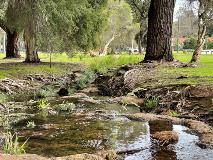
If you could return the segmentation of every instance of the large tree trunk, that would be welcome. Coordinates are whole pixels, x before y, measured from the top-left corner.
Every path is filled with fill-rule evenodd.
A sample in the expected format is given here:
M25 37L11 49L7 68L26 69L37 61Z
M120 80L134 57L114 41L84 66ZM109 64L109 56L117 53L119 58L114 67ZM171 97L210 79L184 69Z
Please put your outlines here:
M19 33L15 31L12 32L8 30L6 32L7 36L6 47L6 58L20 58L20 55L18 51L18 43Z
M171 44L172 32L173 16L175 4L175 0L151 0L148 17L148 24L147 43L147 47L144 62L153 61L151 60L156 60L161 61L159 60L173 61L172 49Z
M26 29L25 28L24 35L25 46L26 52L26 57L25 62L30 63L39 63L40 61L40 60L38 56L38 52L36 46L36 39L33 35L30 30L30 28Z

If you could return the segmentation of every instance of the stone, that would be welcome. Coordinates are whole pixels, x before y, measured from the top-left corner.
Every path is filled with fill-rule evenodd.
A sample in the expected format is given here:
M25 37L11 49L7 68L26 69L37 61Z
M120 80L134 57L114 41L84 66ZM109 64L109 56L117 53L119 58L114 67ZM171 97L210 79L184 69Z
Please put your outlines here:
M113 99L113 102L115 102L125 105L134 105L138 107L143 106L144 102L144 99L136 97L137 96L120 96L122 97L117 97Z
M164 144L176 143L178 140L178 134L176 132L172 131L164 131L160 132L156 132L156 133L151 135L152 138L161 142Z

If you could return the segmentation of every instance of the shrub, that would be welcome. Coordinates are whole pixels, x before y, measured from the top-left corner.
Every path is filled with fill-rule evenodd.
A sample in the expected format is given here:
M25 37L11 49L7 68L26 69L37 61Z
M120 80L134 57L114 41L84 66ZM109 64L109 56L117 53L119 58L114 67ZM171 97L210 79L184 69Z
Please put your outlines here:
M49 86L44 86L41 88L36 92L35 93L34 99L41 98L45 98L50 96L53 95L53 88Z
M95 73L91 70L86 70L79 78L76 83L75 88L79 90L80 89L86 88L86 87L94 81L96 76L95 77Z
M145 100L144 106L146 111L151 111L155 109L159 106L160 101L159 97L152 96L148 98Z
M194 37L191 37L185 41L184 44L183 49L195 49L197 41Z
M75 107L76 107L74 103L61 103L63 104L59 104L56 109L59 111L64 112L68 112L73 111Z
M37 107L40 111L41 110L45 109L51 104L47 102L49 101L43 99L41 101L40 99L37 103Z

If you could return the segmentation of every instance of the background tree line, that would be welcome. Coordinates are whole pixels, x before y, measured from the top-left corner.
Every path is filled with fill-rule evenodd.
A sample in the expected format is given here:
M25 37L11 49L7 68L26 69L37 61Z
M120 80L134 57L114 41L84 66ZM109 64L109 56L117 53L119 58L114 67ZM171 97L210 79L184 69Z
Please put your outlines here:
M6 58L16 58L20 57L17 43L19 38L23 36L26 52L26 62L39 62L38 50L46 52L71 52L78 51L87 52L94 51L104 55L108 53L110 48L115 51L118 48L126 48L120 44L131 43L131 39L135 39L139 47L139 52L142 53L142 47L146 48L145 63L153 60L162 61L160 60L173 61L172 47L171 47L173 31L173 21L175 4L175 0L163 0L159 1L149 0L122 0L118 1L110 0L70 0L62 0L64 1L50 0L0 0L0 27L7 33ZM212 0L186 0L190 6L195 6L198 19L198 30L195 51L193 55L192 62L196 62L198 59L203 47L206 34L212 32L206 28L211 28L212 12Z

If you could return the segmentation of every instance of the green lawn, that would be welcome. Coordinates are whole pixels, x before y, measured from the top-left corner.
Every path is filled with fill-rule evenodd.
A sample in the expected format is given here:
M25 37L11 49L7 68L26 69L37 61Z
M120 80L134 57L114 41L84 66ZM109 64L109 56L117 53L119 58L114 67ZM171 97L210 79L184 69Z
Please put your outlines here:
M19 63L13 63L18 61L16 60L7 60L1 59L5 56L2 54L0 54L0 78L11 77L18 76L26 74L56 74L58 75L66 73L76 67L76 64L74 67L69 63L81 64L86 67L90 69L95 70L102 72L106 72L108 69L118 67L124 64L136 64L142 61L144 57L143 55L130 55L126 54L116 55L110 55L99 57L92 57L88 55L78 54L72 57L66 56L68 55L64 53L52 54L52 62L57 62L52 65L51 69L48 64L50 55L44 53L40 53L39 56L42 62L47 62L36 65L27 64ZM156 78L162 79L161 83L188 83L192 84L199 83L208 83L208 84L213 82L213 55L202 55L198 67L190 68L161 67L159 67L158 74ZM189 53L185 54L180 52L174 54L175 59L179 60L182 62L189 62L192 55ZM182 76L189 77L186 79L177 80L176 78ZM19 60L21 63L24 59ZM60 63L64 63L63 65Z
M172 67L160 68L160 75L163 77L167 77L164 83L178 83L195 84L199 83L200 84L212 84L213 82L213 55L201 55L200 61L197 67L191 67L193 68L188 67L184 68L178 68ZM174 55L176 59L182 62L189 62L192 56L192 54L188 54L178 53L180 54L175 53ZM174 80L174 78L180 77L181 76L189 77L186 79Z

